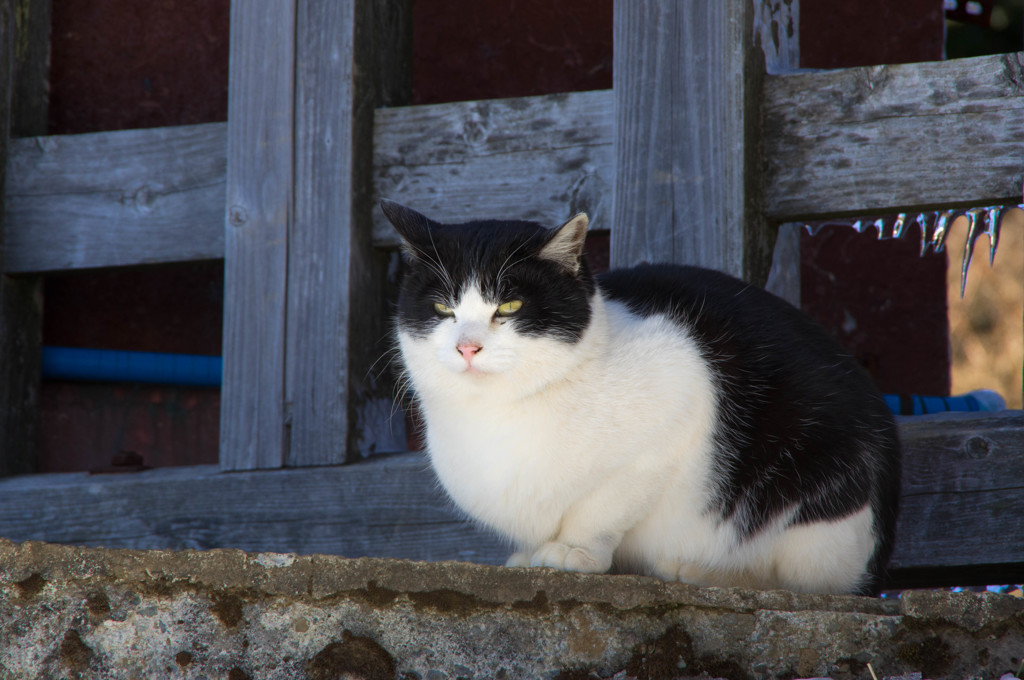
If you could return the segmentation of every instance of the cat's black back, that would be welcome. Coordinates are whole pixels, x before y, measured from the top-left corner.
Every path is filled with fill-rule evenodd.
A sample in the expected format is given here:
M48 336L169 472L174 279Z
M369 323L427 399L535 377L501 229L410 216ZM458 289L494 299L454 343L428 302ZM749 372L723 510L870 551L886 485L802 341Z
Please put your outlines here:
M743 536L752 536L779 515L799 505L793 524L840 519L871 503L878 543L869 568L871 579L864 592L874 592L881 586L882 570L892 550L899 491L899 443L894 421L882 398L865 372L823 329L797 309L773 295L718 271L673 265L644 265L630 269L614 270L597 278L608 299L622 302L639 315L665 314L679 321L698 344L714 375L719 399L718 418L715 428L717 488L709 511L733 521Z

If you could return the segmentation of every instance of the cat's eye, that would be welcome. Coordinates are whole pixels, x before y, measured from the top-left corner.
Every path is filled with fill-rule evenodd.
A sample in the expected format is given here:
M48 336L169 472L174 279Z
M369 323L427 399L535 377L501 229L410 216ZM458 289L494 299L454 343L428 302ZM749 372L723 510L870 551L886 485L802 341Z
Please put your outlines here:
M512 300L498 306L497 311L497 316L509 316L514 314L520 310L523 304L522 300Z
M444 317L454 317L454 310L446 305L436 302L434 305L434 309L437 314Z

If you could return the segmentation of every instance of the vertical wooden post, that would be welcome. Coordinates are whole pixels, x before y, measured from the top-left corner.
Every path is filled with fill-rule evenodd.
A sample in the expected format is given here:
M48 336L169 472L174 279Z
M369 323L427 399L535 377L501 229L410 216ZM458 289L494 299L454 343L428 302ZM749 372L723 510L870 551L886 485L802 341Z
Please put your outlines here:
M11 136L16 138L46 135L48 131L50 52L50 34L52 15L51 0L16 0L16 25L17 37L14 58L13 100L11 104Z
M765 67L768 74L776 75L799 69L799 0L789 0L783 3L776 0L755 0L754 39L760 46L765 57ZM800 253L800 232L802 225L795 223L785 223L778 226L776 239L771 261L771 266L765 288L799 308L801 304Z
M307 0L299 3L296 98L295 219L289 242L286 372L286 402L290 421L290 446L285 462L290 466L336 464L387 444L391 430L387 425L392 410L390 389L378 389L369 368L387 349L388 307L383 303L387 257L372 248L371 204L373 113L377 105L403 103L411 90L411 6L407 0L383 2L379 0L337 3L327 0ZM395 433L404 444L404 428L400 423ZM387 407L376 408L383 399Z
M760 109L765 58L753 39L754 3L750 0L617 0L614 11L615 185L611 255L613 267L648 261L670 261L710 266L763 285L767 277L773 237L762 216Z
M284 352L288 233L292 220L295 47L296 0L232 0L231 13L227 194L225 249L225 293L220 453L220 466L227 470L281 467L285 455Z
M15 278L0 274L0 476L35 472L38 468L38 402L41 336L41 319L42 303L38 279ZM5 148L0 153L0 160L5 159Z
M384 291L386 260L372 249L370 212L373 109L382 102L397 103L409 90L409 50L392 45L410 42L409 0L330 2L326 0L299 0L291 3L238 0L232 6L232 59L229 104L228 180L225 291L224 377L222 397L221 465L224 470L341 463L359 452L380 447L391 431L373 420L387 419L390 409L375 409L377 387L366 382L370 364L384 351L387 319Z
M36 277L10 277L0 272L0 476L35 472L38 468L38 448L39 426L38 400L40 377L42 302L42 281ZM0 211L1 215L9 136L45 135L47 125L50 0L4 0L0 5ZM0 218L0 249L3 243L3 222Z

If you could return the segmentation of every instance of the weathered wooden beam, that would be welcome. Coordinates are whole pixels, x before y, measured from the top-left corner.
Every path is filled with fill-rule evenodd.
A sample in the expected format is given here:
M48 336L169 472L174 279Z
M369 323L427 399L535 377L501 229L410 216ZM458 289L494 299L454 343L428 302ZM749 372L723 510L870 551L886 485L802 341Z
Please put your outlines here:
M38 409L42 331L42 281L37 277L10 277L0 258L0 476L36 472L38 467L39 416ZM9 186L10 176L6 171L10 148L10 136L42 134L46 131L48 96L48 67L50 12L50 0L4 0L0 5L0 187ZM10 221L10 205L0 199L0 254L8 248L2 227Z
M280 467L284 463L287 440L284 376L289 232L294 222L294 160L296 0L232 0L231 21L226 207L223 367L220 449L220 465L226 470Z
M1024 53L961 60L768 76L765 86L765 158L769 166L765 189L765 212L775 221L807 217L908 211L919 208L1020 201L1024 155L1024 100L1019 72ZM375 189L380 196L406 202L442 219L455 221L506 215L553 223L579 208L595 214L594 228L615 230L622 226L610 217L609 191L616 179L612 152L613 94L610 90L559 95L378 110L375 134ZM848 114L865 95L845 87L888 69L895 73L890 83L917 82L911 102L945 101L940 125L924 107L899 118L902 135L891 144L878 133L892 112L880 110L852 121ZM814 173L803 179L803 163L824 152L835 160L835 122L856 143L860 124L878 143L859 146L860 166L837 162L830 172ZM829 91L830 98L819 98L804 139L787 132L801 123L785 103L799 91L810 97ZM375 243L392 248L398 239L382 216L375 215ZM935 143L922 146L905 134L915 122ZM957 104L955 83L976 83L965 101ZM848 190L838 199L832 195L835 186L845 184L863 188L859 193ZM983 136L1006 143L986 143L982 159L976 141ZM941 173L952 166L957 174L952 180ZM797 204L810 212L801 216L791 208ZM794 160L785 166L773 159L786 156ZM859 184L866 172L871 178L870 186ZM972 128L975 136L962 134Z
M455 559L501 564L508 550L498 539L465 523L439 491L425 458L419 453L377 457L355 465L223 473L215 466L168 468L121 475L88 475L83 473L25 476L0 480L0 534L6 538L131 548L241 548L245 550L401 557L430 560ZM1024 416L1019 410L1001 413L901 419L900 428L905 448L902 511L892 563L892 586L966 585L991 577L990 583L1005 583L1024 574L1024 542L1020 537L1020 519L1024 514Z
M373 249L371 220L373 112L386 99L379 81L402 60L377 58L395 38L395 20L405 25L409 2L366 0L337 4L322 0L294 2L235 2L232 13L232 69L229 101L224 370L220 467L232 470L341 463L360 452L395 448L404 437L401 418L394 427L387 417L391 411L390 390L366 377L372 364L386 348L385 255Z
M122 265L224 258L223 223L227 125L217 123L199 126L137 130L13 140L9 169L8 204L13 210L4 263L13 271L54 271ZM609 90L537 97L378 109L375 113L373 169L375 198L393 197L439 219L457 221L504 215L555 223L580 210L590 213L595 228L609 230L613 174L611 151L612 110ZM391 249L398 245L397 234L379 211L372 211L374 244Z
M404 410L394 402L396 373L391 368L393 300L390 296L396 291L397 255L377 248L373 236L373 215L380 212L374 189L373 153L376 140L374 129L378 107L406 105L412 98L412 31L413 0L361 0L356 6L354 65L355 82L351 93L353 117L349 132L352 140L350 185L351 189L347 288L349 309L345 327L348 376L346 401L348 425L345 451L349 462L374 453L403 451L407 448ZM322 296L336 295L335 291L321 291ZM336 187L327 186L324 191L337 191Z
M0 476L38 472L39 417L38 413L42 335L41 328L43 301L38 280L9 277L0 272Z
M376 116L374 157L375 191L378 196L403 202L440 221L457 222L489 217L535 220L552 226L583 210L590 214L592 227L601 230L611 229L611 200L613 176L612 139L613 115L610 90L507 99L466 102L378 110ZM378 210L374 215L374 240L379 245L398 246L397 233Z
M767 73L777 75L792 72L800 67L799 45L800 5L799 0L779 3L772 0L761 0L756 9L754 18L755 28L754 38L760 45L765 57L765 69ZM770 268L764 288L798 308L801 307L800 242L800 225L792 223L780 224L777 230Z
M611 253L612 266L625 266L643 262L667 261L709 266L763 285L767 278L774 236L762 216L761 106L765 56L751 38L758 6L748 0L732 0L710 3L669 0L621 0L615 3L614 101L615 113L614 139L615 189Z
M15 138L45 134L47 130L49 107L50 69L50 37L52 18L52 0L15 0L15 19L18 38L14 55L14 91L11 103L11 136Z
M8 164L7 204L8 224L4 234L3 266L10 272L55 271L223 258L227 129L224 123L18 139L13 139Z
M1024 577L1024 540L1019 529L1024 510L1024 415L1021 411L1006 411L997 413L950 414L900 419L900 432L905 448L900 520L891 565L894 582L909 585L933 585L943 578L953 585L958 578L962 585L973 584L982 573L986 578L1000 572L1002 580L988 583L1008 583Z
M344 3L338 11L327 11L322 1L299 2L295 92L296 110L294 141L294 222L288 226L287 251L287 287L284 385L288 437L284 445L283 464L289 466L339 464L346 458L348 361L346 356L349 303L348 277L351 265L353 137L354 3Z
M393 405L387 376L369 370L388 348L387 257L373 248L371 214L374 105L410 96L400 85L411 71L411 5L405 0L364 0L339 4L325 0L305 0L299 4L296 85L294 222L289 228L285 362L285 395L288 436L284 461L285 466L335 465L374 451L404 449L404 421Z
M765 89L766 214L776 220L821 219L838 215L875 214L941 207L1019 203L1024 179L1024 52L951 61L868 67L771 77Z
M472 527L443 499L425 460L418 454L404 454L351 465L222 473L216 465L165 468L130 474L92 476L82 473L35 475L0 480L0 536L14 540L37 539L60 543L146 549L206 549L228 547L256 551L338 554L351 557L372 556L501 563L508 556L500 541Z
M961 60L769 76L765 86L766 214L777 221L1020 200L1024 122L1019 71L1024 56L1019 53ZM12 215L5 227L4 267L10 272L46 271L223 257L223 244L215 237L223 207L226 125L127 131L15 141L10 151L7 196ZM374 195L404 202L447 221L509 215L554 223L580 208L594 214L594 228L614 230L609 198L615 177L612 148L613 92L597 91L537 97L378 109L374 117ZM383 247L397 246L397 237L381 214L374 214L374 244ZM901 94L893 84L915 84L900 105L873 97L871 85L893 96ZM177 229L151 249L144 246L158 232ZM955 88L960 81L969 86L962 102ZM935 111L916 108L918 102L936 102ZM195 164L195 174L181 174L186 164ZM64 242L76 244L73 254L64 253Z

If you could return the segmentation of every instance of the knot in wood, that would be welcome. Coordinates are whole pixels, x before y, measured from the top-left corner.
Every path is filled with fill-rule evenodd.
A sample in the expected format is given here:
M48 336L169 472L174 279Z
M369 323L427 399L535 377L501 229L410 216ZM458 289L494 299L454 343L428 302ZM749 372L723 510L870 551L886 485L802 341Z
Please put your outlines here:
M236 227L241 227L247 222L248 218L247 212L243 206L237 205L230 206L228 219L231 226Z
M142 185L134 190L130 195L126 194L122 196L121 200L122 204L137 210L145 210L149 208L152 202L155 193L152 188L147 185Z
M993 445L991 441L982 436L971 436L963 443L962 450L969 458L976 459L982 459L988 456Z

